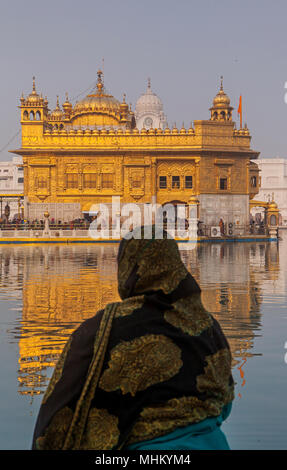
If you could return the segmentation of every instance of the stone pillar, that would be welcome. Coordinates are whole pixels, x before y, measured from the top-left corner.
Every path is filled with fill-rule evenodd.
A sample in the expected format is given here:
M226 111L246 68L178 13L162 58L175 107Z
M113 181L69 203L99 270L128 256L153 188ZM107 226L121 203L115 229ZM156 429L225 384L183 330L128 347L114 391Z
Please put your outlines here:
M188 216L189 228L190 236L193 238L197 238L198 234L198 230L199 210L199 205L200 203L196 196L191 196L188 202Z
M270 201L269 203L266 210L266 223L268 230L268 232L271 237L278 238L279 215L279 210L277 204L276 204L273 199L271 203Z

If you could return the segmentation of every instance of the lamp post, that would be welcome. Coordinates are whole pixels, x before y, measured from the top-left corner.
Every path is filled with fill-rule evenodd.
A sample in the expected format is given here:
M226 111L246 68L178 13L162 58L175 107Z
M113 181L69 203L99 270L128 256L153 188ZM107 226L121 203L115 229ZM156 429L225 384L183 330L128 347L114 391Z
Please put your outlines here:
M24 205L22 204L20 208L21 212L21 219L24 220Z
M44 229L43 233L43 237L48 236L50 236L49 223L49 217L50 215L47 209L44 213L45 221Z

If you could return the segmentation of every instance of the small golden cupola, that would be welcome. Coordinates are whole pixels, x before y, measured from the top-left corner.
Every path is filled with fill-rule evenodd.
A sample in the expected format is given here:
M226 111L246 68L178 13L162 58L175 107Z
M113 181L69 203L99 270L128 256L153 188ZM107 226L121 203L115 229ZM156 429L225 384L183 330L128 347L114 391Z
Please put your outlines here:
M213 105L210 109L211 113L211 117L210 119L214 121L232 121L232 113L233 107L230 106L230 99L223 89L223 77L221 77L221 83L219 92L218 92L213 101Z
M128 119L129 107L127 103L126 102L126 96L124 93L123 98L123 100L121 104L120 105L121 121L122 123L126 123Z
M62 106L62 107L64 111L65 119L69 119L70 116L72 111L72 105L69 100L67 91L66 94L66 99Z
M42 96L37 93L35 83L35 77L33 77L33 84L32 91L26 98L22 95L20 99L21 117L21 121L33 121L42 122L46 117L48 113L48 103Z
M61 121L63 118L63 112L60 107L59 104L59 98L57 95L56 108L51 112L50 119L53 121Z
M40 104L41 98L36 91L35 81L35 77L33 77L33 83L32 92L28 95L26 99L26 103L33 104Z

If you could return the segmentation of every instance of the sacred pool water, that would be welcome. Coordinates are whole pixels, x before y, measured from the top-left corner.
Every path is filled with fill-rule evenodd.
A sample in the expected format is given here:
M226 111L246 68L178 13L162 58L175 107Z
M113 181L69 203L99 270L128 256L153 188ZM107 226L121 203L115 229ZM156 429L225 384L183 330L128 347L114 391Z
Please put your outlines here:
M0 355L1 359L0 424L0 450L30 449L33 430L40 404L56 361L69 335L83 320L92 316L109 301L118 300L116 270L116 259L118 244L40 245L29 246L0 245ZM233 373L236 384L236 394L231 414L223 428L232 449L287 449L287 400L287 231L282 230L280 242L180 244L183 261L202 287L202 300L206 308L217 318L229 340L233 356Z

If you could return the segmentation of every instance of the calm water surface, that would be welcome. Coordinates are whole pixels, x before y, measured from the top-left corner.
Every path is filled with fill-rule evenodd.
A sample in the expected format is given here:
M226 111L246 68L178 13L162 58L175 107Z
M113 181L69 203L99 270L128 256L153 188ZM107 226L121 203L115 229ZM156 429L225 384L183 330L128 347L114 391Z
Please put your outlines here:
M116 266L117 244L8 246L0 245L0 351L1 363L0 416L0 449L30 449L32 434L41 401L57 359L69 335L83 320L92 316L109 301L118 300L116 277ZM180 246L183 260L202 288L202 299L205 306L218 320L229 340L233 355L233 373L236 384L236 396L231 414L223 428L232 449L287 449L287 443L287 262L287 230L282 233L280 242L264 243L209 243L191 246L186 244Z

